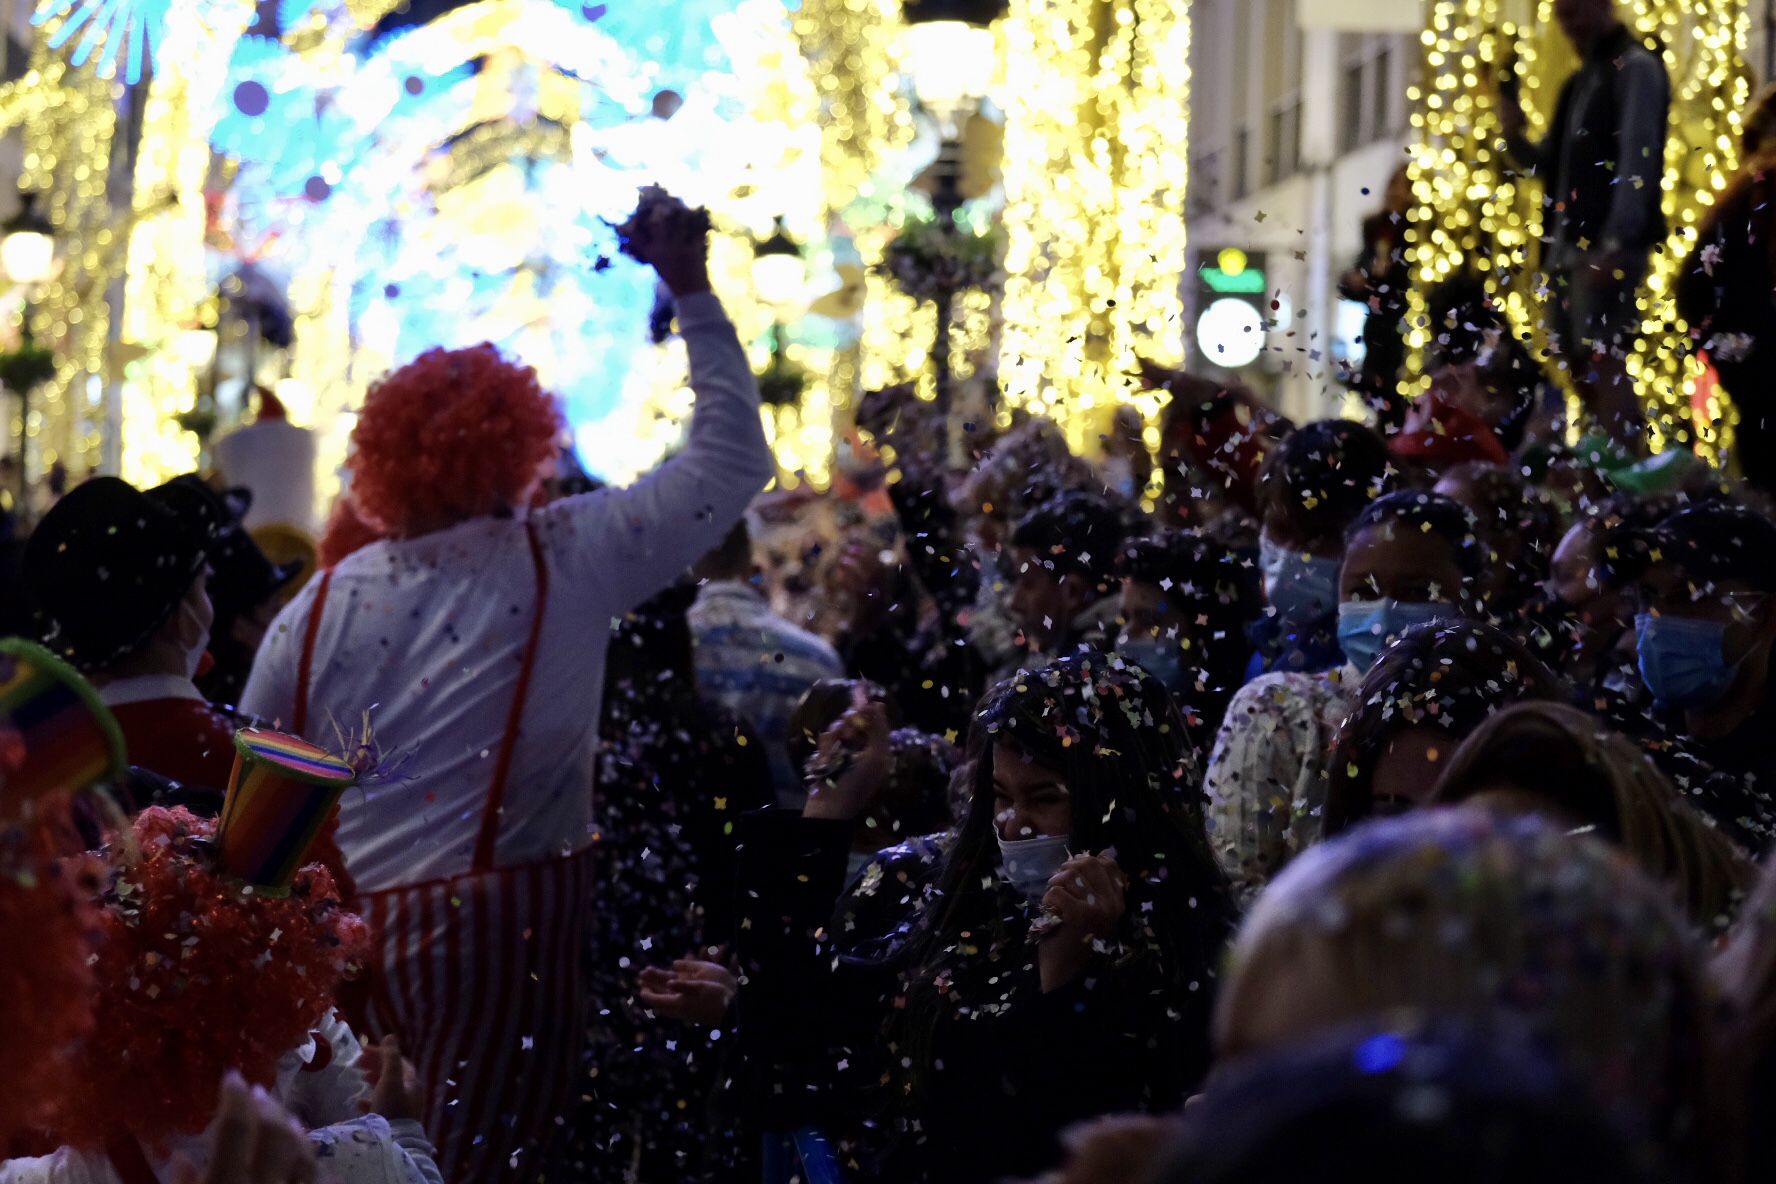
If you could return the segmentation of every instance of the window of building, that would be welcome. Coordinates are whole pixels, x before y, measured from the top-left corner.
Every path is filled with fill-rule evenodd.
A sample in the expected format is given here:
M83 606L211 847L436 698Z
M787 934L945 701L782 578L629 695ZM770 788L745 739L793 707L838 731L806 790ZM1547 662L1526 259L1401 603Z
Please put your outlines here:
M1292 176L1299 170L1301 99L1292 95L1273 108L1268 119L1265 153L1266 184L1275 184Z
M1342 56L1339 92L1339 143L1341 152L1349 152L1399 131L1403 123L1402 80L1396 77L1396 37L1372 34L1341 39Z
M1341 73L1340 96L1339 146L1341 152L1348 153L1363 144L1363 124L1364 106L1366 95L1364 63L1360 60L1345 63Z
M1238 200L1245 197L1251 192L1250 156L1250 136L1248 128L1242 127L1235 132L1233 148L1231 199Z

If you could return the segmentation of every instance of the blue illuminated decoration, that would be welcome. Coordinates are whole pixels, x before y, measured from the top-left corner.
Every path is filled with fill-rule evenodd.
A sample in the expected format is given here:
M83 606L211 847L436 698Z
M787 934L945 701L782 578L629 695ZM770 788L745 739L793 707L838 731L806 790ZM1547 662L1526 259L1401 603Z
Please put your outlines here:
M632 208L640 184L701 173L688 158L746 111L724 79L732 68L716 30L741 0L607 0L488 0L448 9L420 24L387 23L366 34L353 26L341 0L281 0L277 18L284 33L319 20L353 33L343 54L321 55L266 37L241 37L215 101L211 147L238 166L228 196L236 249L285 274L327 265L345 296L354 344L400 362L433 345L458 346L489 340L533 365L560 396L588 460L596 465L600 427L622 403L649 344L646 319L655 295L651 274L618 254L610 226ZM683 111L659 98L667 89L683 97Z
M32 17L33 24L42 25L61 17L66 18L49 38L49 48L60 49L79 32L80 37L69 57L73 65L82 67L97 54L96 70L104 77L113 77L121 59L124 80L132 85L140 82L146 65L163 37L172 0L45 0Z

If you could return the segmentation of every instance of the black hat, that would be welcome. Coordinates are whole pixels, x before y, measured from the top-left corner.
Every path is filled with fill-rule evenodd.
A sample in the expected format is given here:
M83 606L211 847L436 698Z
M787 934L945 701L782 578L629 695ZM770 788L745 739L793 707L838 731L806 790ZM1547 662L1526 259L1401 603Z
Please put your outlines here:
M1745 581L1756 591L1776 594L1776 523L1748 507L1727 501L1709 501L1679 509L1649 531L1630 532L1628 537L1613 540L1618 553L1609 573L1618 581L1637 578L1655 566L1676 567L1691 583L1704 584L1733 579Z
M167 508L205 539L211 574L208 587L219 623L251 612L300 574L302 564L274 565L240 523L251 502L251 492L243 489L216 490L196 474L186 474L148 491L148 496Z
M1071 491L1056 495L1023 516L1017 523L1012 534L1012 544L1033 551L1037 560L1060 578L1073 573L1099 584L1113 579L1118 551L1126 532L1117 508L1107 499L1090 493Z
M37 610L46 645L84 671L102 668L139 649L173 614L206 561L207 541L168 509L119 478L98 476L71 490L43 516L24 549L24 582Z

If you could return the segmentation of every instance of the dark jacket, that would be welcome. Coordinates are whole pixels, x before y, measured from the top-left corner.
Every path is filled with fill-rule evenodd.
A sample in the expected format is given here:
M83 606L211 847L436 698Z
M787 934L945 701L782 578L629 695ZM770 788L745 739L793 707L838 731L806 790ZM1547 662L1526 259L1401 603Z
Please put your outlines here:
M1619 719L1691 805L1709 818L1719 829L1747 852L1760 855L1776 845L1776 746L1769 740L1776 725L1776 699L1769 699L1762 708L1725 737L1701 739L1684 735L1682 715L1654 708L1644 713L1639 720Z
M1767 490L1776 489L1776 412L1769 394L1776 381L1776 171L1759 170L1738 177L1704 215L1698 228L1697 246L1680 266L1674 292L1678 310L1717 369L1722 385L1741 415L1736 434L1738 460L1747 479Z
M1404 254L1404 220L1398 215L1383 211L1370 216L1363 223L1364 246L1347 277L1358 282L1341 284L1341 296L1368 306L1363 329L1364 359L1360 373L1354 379L1354 388L1366 396L1375 410L1381 430L1397 429L1404 418L1405 402L1397 388L1405 360L1405 344L1401 326L1407 310L1411 276Z
M1623 25L1616 30L1602 39L1562 87L1547 137L1538 145L1518 137L1507 146L1519 164L1539 174L1544 183L1544 236L1556 258L1566 252L1588 253L1612 247L1645 252L1666 237L1661 184L1670 105L1670 83L1662 62Z
M788 1130L814 1123L838 1138L848 1178L979 1183L1007 1176L1034 1176L1059 1161L1057 1137L1069 1124L1106 1112L1174 1109L1205 1071L1212 966L1220 950L1206 951L1192 990L1173 993L1145 957L1103 962L1064 988L1042 993L1024 905L1002 884L1003 935L982 932L950 954L938 974L946 986L923 1047L886 1047L884 1021L912 1004L903 931L872 949L849 947L830 925L842 886L851 827L782 811L761 811L743 819L738 899L742 913L738 944L742 973L737 1035L745 1054L744 1094L755 1101L754 1119L766 1130ZM926 1066L908 1092L907 1060Z

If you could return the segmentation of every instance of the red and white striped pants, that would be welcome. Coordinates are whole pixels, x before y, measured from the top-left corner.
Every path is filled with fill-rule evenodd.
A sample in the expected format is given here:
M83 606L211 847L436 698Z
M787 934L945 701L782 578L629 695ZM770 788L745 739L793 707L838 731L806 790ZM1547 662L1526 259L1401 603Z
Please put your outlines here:
M520 867L365 894L359 900L374 935L378 964L371 968L366 1028L373 1039L392 1032L418 1070L427 1105L426 1126L447 1184L490 1184L534 1179L543 1151L558 1129L554 1119L567 1111L583 1052L585 1035L583 964L592 881L590 849L577 855Z

